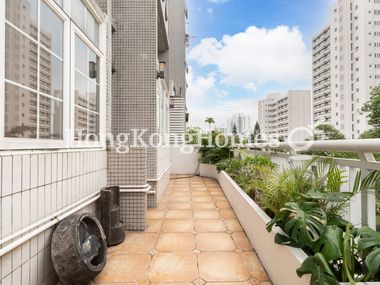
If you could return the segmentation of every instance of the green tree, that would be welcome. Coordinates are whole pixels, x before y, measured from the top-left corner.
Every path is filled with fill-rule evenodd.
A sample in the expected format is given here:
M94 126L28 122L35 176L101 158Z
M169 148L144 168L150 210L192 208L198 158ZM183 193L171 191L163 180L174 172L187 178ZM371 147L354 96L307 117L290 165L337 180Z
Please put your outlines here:
M214 124L215 124L215 122L214 118L210 117L207 117L205 121L205 123L208 123L209 125L209 129L211 132L211 125Z
M314 140L324 140L322 139L331 140L344 140L345 138L345 136L338 130L334 127L328 124L320 124L322 125L318 125L315 129L317 131L319 131L314 134Z
M260 126L258 122L256 122L254 129L254 131L252 135L251 136L251 140L252 142L256 142L256 139L258 143L259 142L261 141L261 131Z
M368 124L373 127L371 128L373 129L368 130L361 135L361 138L365 139L374 138L380 138L380 86L374 88L371 93L370 101L365 104L362 109L362 111L368 114Z
M236 136L237 134L237 127L235 123L234 123L232 131L233 135Z

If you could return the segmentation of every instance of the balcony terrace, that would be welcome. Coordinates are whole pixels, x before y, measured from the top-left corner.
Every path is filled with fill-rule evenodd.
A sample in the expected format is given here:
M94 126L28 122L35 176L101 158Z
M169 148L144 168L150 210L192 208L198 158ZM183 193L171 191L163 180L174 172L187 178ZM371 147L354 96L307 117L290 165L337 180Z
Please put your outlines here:
M172 179L165 194L157 208L148 210L147 219L148 227L145 232L129 232L124 242L120 245L110 248L106 268L96 279L96 284L213 284L237 284L241 285L256 284L266 285L271 284L268 277L221 188L216 180L208 178L195 177L182 179Z

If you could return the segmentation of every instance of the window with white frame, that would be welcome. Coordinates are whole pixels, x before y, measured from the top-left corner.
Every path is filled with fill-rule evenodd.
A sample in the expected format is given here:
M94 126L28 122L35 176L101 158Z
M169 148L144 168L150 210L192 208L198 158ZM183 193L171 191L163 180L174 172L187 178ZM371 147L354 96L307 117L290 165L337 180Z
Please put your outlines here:
M100 49L100 26L105 33L104 27L98 21L99 15L94 11L95 18L82 0L70 0L70 5L64 0L5 0L4 26L0 31L5 36L4 49L0 48L0 56L5 58L4 73L0 72L0 80L4 79L3 93L0 98L4 103L4 109L0 111L3 122L0 128L0 146L7 148L33 148L78 146L75 142L85 139L95 142L88 146L100 146L99 140L101 112L101 100L100 95L103 85L100 79L101 61L104 65L103 54ZM71 13L72 21L68 18ZM87 136L92 133L96 136Z
M98 140L99 130L99 93L100 89L99 82L99 73L98 75L100 57L85 43L85 41L75 33L75 40L74 89L74 109L75 132L74 136L77 141L88 139L91 140Z
M57 140L63 140L63 40L64 20L53 11L51 7L41 0L6 0L5 43L5 76L4 117L4 138L23 138Z
M92 42L97 46L99 45L99 25L96 21L95 19L86 7L82 1L83 0L72 0L71 4L72 6L72 17L77 26L81 29Z

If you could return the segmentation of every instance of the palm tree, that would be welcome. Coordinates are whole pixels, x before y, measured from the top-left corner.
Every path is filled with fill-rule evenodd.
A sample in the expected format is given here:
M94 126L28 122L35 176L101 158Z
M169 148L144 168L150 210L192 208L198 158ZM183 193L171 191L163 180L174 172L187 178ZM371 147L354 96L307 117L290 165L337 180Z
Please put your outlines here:
M214 118L210 117L207 117L205 121L205 123L208 123L209 124L209 128L211 132L211 124L215 124L215 122Z

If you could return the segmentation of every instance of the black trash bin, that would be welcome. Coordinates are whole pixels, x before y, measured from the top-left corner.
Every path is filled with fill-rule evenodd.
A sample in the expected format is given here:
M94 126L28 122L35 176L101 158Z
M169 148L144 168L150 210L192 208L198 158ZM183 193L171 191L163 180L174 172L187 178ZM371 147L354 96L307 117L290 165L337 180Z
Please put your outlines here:
M77 214L69 217L59 223L52 236L51 253L53 264L59 278L64 285L82 285L87 284L97 276L103 269L106 263L107 251L107 247L105 235L99 222L92 214Z
M108 246L115 245L122 243L125 239L125 229L124 222L120 220L120 187L116 186L112 186L101 189L101 224L105 233Z

